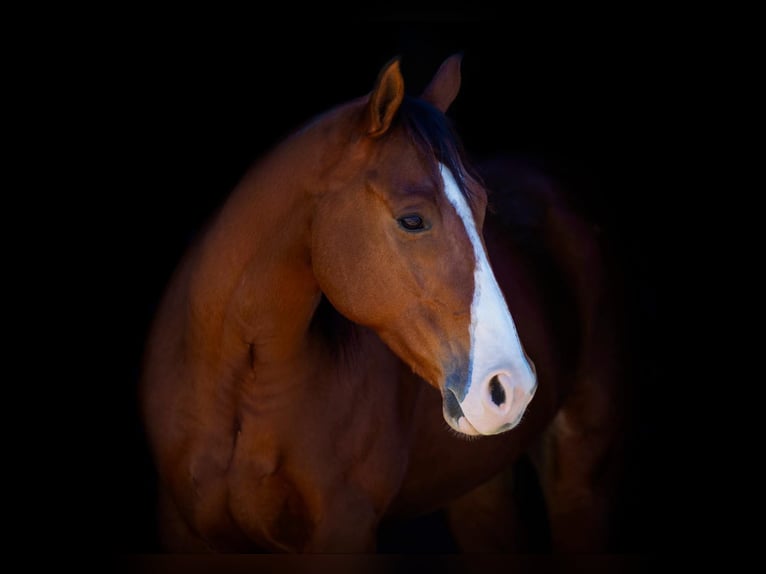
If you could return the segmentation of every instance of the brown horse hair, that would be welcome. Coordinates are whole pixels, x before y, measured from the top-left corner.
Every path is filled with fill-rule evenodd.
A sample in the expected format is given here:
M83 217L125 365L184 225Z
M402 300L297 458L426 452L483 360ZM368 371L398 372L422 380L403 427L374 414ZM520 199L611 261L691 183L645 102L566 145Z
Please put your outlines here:
M451 119L427 101L409 96L405 96L392 122L392 126L400 125L409 136L415 148L435 165L442 163L451 171L460 189L472 208L476 206L477 196L465 182L469 178L483 185L481 176L469 160L464 146ZM323 296L315 312L310 325L311 333L324 342L326 351L335 358L349 364L353 360L358 327L337 311L327 298Z

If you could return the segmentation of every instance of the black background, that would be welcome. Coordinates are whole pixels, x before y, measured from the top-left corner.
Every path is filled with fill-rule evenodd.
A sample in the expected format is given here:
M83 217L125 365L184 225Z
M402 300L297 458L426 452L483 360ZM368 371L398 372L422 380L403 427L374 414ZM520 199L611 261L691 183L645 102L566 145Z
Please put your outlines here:
M155 552L152 521L153 471L143 444L134 395L145 334L165 283L186 246L250 164L283 137L322 110L369 92L382 65L399 55L407 92L417 95L444 59L455 52L463 52L461 92L449 112L470 154L477 158L502 150L535 158L577 193L608 232L627 272L636 356L642 357L637 378L649 390L657 375L649 337L656 326L654 263L661 237L656 204L662 201L656 181L667 126L659 103L668 92L666 54L659 53L657 31L629 18L615 18L607 25L517 15L473 18L443 13L415 18L370 19L344 23L275 22L255 19L227 27L167 18L155 25L150 17L102 27L87 49L94 63L88 72L95 88L88 96L96 112L95 141L101 177L93 199L109 256L99 258L103 278L91 290L109 289L108 325L102 337L108 341L100 358L110 373L96 383L106 417L98 428L109 449L93 448L87 455L94 470L87 492L94 514L79 536L112 553ZM652 462L658 434L655 406L646 395L639 392L634 410L642 412L631 439L629 473L618 552L639 553L655 552L661 544L656 526L658 479ZM444 550L445 545L423 543L423 551Z

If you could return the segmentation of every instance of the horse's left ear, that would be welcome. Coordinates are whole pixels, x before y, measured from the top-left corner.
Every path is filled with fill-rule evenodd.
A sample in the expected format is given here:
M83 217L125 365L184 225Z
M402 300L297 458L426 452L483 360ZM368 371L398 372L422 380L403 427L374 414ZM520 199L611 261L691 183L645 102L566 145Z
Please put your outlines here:
M433 78L420 97L432 104L444 113L452 103L459 92L461 81L460 67L462 59L462 54L458 53L451 56L444 61L441 65Z
M368 108L368 119L369 123L367 133L370 137L376 137L381 135L389 129L394 116L398 110L404 97L404 81L400 69L399 58L395 57L380 72L373 90L369 97Z

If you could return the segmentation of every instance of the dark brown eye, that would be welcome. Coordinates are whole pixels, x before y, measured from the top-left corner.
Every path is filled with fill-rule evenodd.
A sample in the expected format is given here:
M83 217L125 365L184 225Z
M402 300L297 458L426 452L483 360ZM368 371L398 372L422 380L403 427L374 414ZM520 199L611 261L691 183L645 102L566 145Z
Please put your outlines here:
M398 218L399 225L407 231L414 232L422 231L428 228L424 220L420 215L416 214L409 214L402 217Z

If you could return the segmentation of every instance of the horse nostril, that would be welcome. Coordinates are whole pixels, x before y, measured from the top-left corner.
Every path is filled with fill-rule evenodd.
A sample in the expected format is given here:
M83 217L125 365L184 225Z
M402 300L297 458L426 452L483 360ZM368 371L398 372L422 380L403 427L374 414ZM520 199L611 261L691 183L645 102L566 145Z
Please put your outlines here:
M491 398L494 404L498 406L503 405L506 399L505 391L502 385L499 381L496 374L490 381L490 390Z

